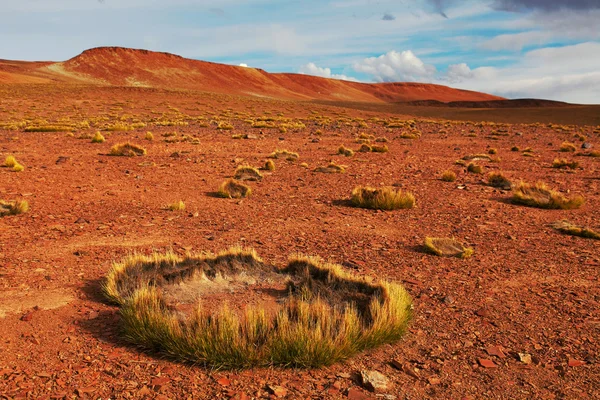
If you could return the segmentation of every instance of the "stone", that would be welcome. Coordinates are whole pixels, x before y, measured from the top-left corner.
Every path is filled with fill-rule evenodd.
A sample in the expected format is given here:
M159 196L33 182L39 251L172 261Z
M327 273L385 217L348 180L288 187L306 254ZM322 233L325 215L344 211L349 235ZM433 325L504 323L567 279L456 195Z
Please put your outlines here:
M583 361L582 361L574 359L569 359L568 364L569 367L576 367L581 366L587 364Z
M490 346L486 348L486 352L490 355L492 356L496 356L503 359L503 358L507 357L500 346Z
M379 392L387 390L388 386L388 379L384 375L377 371L373 371L363 370L361 373L362 382L364 387L371 391L375 392Z
M518 353L519 359L522 363L527 364L531 364L532 362L532 358L530 354L524 353Z
M368 400L372 399L372 398L358 389L356 388L350 388L347 394L347 398L350 400Z
M481 359L481 357L478 361L481 366L485 368L497 368L497 366L492 360L486 359Z

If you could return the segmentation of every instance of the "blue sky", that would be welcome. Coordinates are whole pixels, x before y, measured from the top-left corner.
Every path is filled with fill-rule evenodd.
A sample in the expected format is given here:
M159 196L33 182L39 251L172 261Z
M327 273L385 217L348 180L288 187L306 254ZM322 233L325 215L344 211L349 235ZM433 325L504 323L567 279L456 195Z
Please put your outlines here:
M416 81L437 83L512 97L535 97L582 103L600 103L600 0L336 0L332 1L218 0L0 0L0 58L31 60L66 60L89 48L100 46L123 46L175 53L190 58L234 64L245 64L272 72L298 72L328 77L372 82L391 81Z

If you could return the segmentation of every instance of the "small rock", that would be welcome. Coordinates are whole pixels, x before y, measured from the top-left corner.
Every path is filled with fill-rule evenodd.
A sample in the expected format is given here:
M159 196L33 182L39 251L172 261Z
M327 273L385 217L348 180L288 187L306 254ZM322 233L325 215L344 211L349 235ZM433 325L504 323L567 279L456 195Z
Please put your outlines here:
M285 397L287 394L287 389L284 388L280 386L269 385L268 387L269 391L277 397Z
M505 358L506 356L501 347L499 346L490 346L486 348L486 352L490 355L492 356L496 356L500 358Z
M347 398L350 400L369 400L372 398L371 397L357 389L358 388L350 388L347 394Z
M583 149L590 149L592 147L591 143L585 142L584 142L581 147Z
M581 366L587 364L583 361L582 361L574 359L569 359L568 364L569 367L576 367Z
M362 370L361 373L362 382L364 387L371 391L376 392L385 391L388 387L388 379L384 375L377 371L372 371Z
M489 316L489 312L488 309L484 308L481 308L475 312L476 315L481 317L485 317Z
M485 368L495 368L499 367L491 360L487 359L479 359L478 361L481 366Z
M217 379L217 383L218 383L222 386L229 386L231 382L230 381L230 380L224 377Z
M31 311L22 315L20 319L23 321L28 322L32 320L33 316L33 312Z
M444 303L449 305L454 303L455 301L454 297L450 295L444 297L443 300Z
M441 381L439 378L435 377L429 377L428 380L429 384L434 385L438 385L442 382Z
M519 359L522 363L527 364L531 364L532 362L532 358L530 354L524 353L518 353Z

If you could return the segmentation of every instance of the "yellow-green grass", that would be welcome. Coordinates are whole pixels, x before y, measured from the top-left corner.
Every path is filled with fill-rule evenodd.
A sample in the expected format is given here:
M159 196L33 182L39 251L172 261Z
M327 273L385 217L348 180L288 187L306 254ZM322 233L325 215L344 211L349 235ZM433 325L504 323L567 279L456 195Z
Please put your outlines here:
M149 131L147 132L146 133L144 137L145 140L152 141L154 138L154 136L151 131L150 133Z
M185 210L185 203L181 200L180 200L170 204L169 205L167 208L172 211L180 211Z
M12 201L8 201L0 200L0 217L11 215L16 215L24 213L29 210L29 205L27 201L17 201L19 200Z
M41 125L39 126L34 126L28 127L23 130L26 132L71 132L75 130L72 126L56 125Z
M338 149L338 154L343 155L347 157L350 157L354 155L354 151L351 149L344 147L346 146L341 145Z
M250 196L252 192L250 187L233 179L228 179L221 184L218 190L218 196L226 198L234 198L238 199L248 197Z
M587 227L583 227L575 225L567 221L563 220L564 221L557 221L551 226L562 233L574 236L593 239L600 240L600 232L593 229Z
M19 172L23 171L25 167L18 162L14 156L10 155L8 156L7 156L3 165L4 166L10 168L14 171Z
M146 149L140 146L128 142L124 143L117 144L112 147L110 151L110 155L115 156L142 156L146 154Z
M181 257L171 253L146 256L134 255L114 264L103 285L103 292L108 299L119 306L124 337L130 342L173 359L217 369L233 369L274 366L311 368L325 366L348 359L359 352L402 339L412 314L411 298L405 289L397 283L360 277L344 271L340 266L326 263L319 258L296 255L291 257L283 270L267 264L253 250L236 247L217 254L200 254ZM244 274L248 276L264 274L279 275L287 285L286 295L275 309L257 305L237 311L225 305L219 308L208 309L202 306L202 292L196 307L185 316L169 307L164 291L168 285L200 279L209 286L215 279L223 281Z
M236 168L234 175L234 179L239 180L258 181L262 180L263 176L257 168L247 165L241 165Z
M472 162L468 164L467 169L468 172L473 173L479 174L483 173L483 167L480 165L479 165Z
M574 144L566 141L562 143L559 149L559 151L564 152L574 152L577 150L577 146Z
M409 209L414 207L415 203L415 199L411 192L404 192L391 187L383 187L378 189L369 187L364 187L360 186L355 188L352 192L350 201L355 207L384 210Z
M265 163L265 167L264 165L263 169L269 171L274 171L276 168L276 166L273 160L268 160Z
M579 162L575 161L568 161L567 159L563 159L555 158L552 165L553 168L562 169L575 169L579 167Z
M505 189L510 189L512 185L512 182L505 176L500 172L490 172L487 177L488 181L488 185L493 187Z
M448 182L452 182L456 181L457 177L455 172L451 170L447 170L443 172L440 179L443 181Z
M468 248L464 246L459 242L452 238L440 238L426 237L424 242L424 246L427 251L433 254L440 256L467 258L471 256L474 252L473 248Z
M345 173L345 168L347 167L343 165L339 165L333 162L330 162L327 166L323 167L317 167L314 172L331 173Z
M575 196L568 198L559 192L548 188L546 184L542 182L538 182L531 184L522 181L513 188L512 202L518 204L534 207L548 209L575 209L581 207L585 201L582 196Z
M102 143L105 141L105 137L98 131L98 133L97 131L93 137L92 136L91 142L94 143Z
M288 161L296 161L299 157L298 153L292 152L288 150L284 149L276 149L270 156L269 154L269 158L277 159L282 158L286 159Z

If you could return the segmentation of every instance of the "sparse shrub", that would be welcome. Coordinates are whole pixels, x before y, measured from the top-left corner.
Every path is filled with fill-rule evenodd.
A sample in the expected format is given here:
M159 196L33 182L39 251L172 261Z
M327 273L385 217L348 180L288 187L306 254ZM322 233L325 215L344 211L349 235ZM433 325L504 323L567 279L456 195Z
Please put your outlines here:
M436 255L441 256L453 257L466 258L470 257L474 252L474 249L465 247L459 242L454 239L448 238L438 238L426 237L424 242L424 246L426 250Z
M103 143L105 140L105 138L98 130L91 140L92 143Z
M589 238L593 239L600 240L600 233L590 228L578 226L571 223L567 221L557 221L551 226L562 233L574 236L577 236L585 238Z
M422 132L414 130L416 131L407 132L403 132L400 136L400 138L407 139L418 139L421 137L421 133Z
M441 180L447 182L452 182L456 181L457 177L456 173L454 171L450 170L447 170L442 173Z
M398 190L392 187L385 187L378 189L367 187L362 187L358 186L352 191L351 202L355 207L385 210L406 209L413 208L415 204L415 198L411 193Z
M389 150L387 145L377 146L378 145L374 145L370 147L372 152L383 153L390 151Z
M333 162L331 162L325 167L319 167L315 169L315 172L330 173L344 173L346 167L342 165L338 165Z
M262 180L263 176L258 169L248 165L241 165L237 167L237 168L234 174L234 179L239 180L258 181Z
M276 167L274 161L272 160L267 160L264 167L264 170L270 171L274 171Z
M0 217L11 215L16 215L24 213L29 210L29 205L27 201L6 201L0 200Z
M307 169L309 168L309 165L306 163L302 163L301 162L300 167Z
M497 149L495 148L490 148L488 151L489 154L494 155L498 153Z
M511 149L511 151L515 152L519 152L520 150L521 149L517 146L513 146Z
M146 133L144 137L145 140L152 141L154 138L154 136L151 131L150 133L149 131L147 132Z
M341 145L338 149L338 154L343 155L347 157L350 157L354 155L354 151L351 149L344 147L346 146Z
M596 150L589 152L588 155L588 156L596 158L600 158L600 151Z
M467 171L471 173L474 173L479 174L483 173L483 167L474 163L469 163L467 167Z
M490 172L487 177L488 181L488 185L494 187L503 189L507 190L511 188L512 184L511 181L500 172Z
M181 200L178 201L173 203L168 206L168 209L172 211L180 211L185 210L185 203Z
M248 197L251 195L251 188L248 186L233 179L229 179L224 182L220 185L218 192L219 196L226 198L234 198L236 199Z
M296 161L299 157L298 153L292 152L285 149L281 150L280 149L276 149L269 157L275 159L284 158L288 161Z
M129 156L127 157L136 156L142 156L146 154L146 149L140 146L128 142L126 143L122 143L114 145L111 149L109 154L113 156Z
M579 167L579 162L575 161L569 161L565 159L560 159L556 158L558 159L554 159L552 166L554 168L562 169L566 168L571 169L575 169Z
M562 152L575 152L577 149L576 145L572 143L566 141L562 143L559 149Z
M58 125L42 125L40 126L34 126L28 127L23 130L26 132L70 132L75 130L72 126Z
M389 140L385 137L379 137L375 139L375 142L383 143L387 143L388 141Z
M15 172L20 172L24 170L24 166L19 163L14 156L7 156L4 163L4 166L10 168Z
M219 122L217 128L219 130L233 130L234 128L235 127L231 124L227 122L221 121L223 122Z
M370 152L372 151L372 147L370 145L366 144L362 144L358 151L359 152Z
M550 189L542 182L537 182L532 185L525 182L520 182L517 186L513 188L513 194L512 199L513 203L520 204L532 207L551 209L576 209L585 203L584 198L580 196L575 196L570 199L567 198L559 192Z
M216 369L277 366L315 368L342 361L361 351L399 340L405 332L412 314L411 299L407 291L397 283L357 276L343 270L341 266L327 263L316 257L297 255L290 258L286 268L280 269L267 264L251 249L244 249L237 247L214 255L205 253L181 257L173 253L129 256L120 263L115 263L104 281L102 289L108 300L119 305L124 337L132 343L171 358ZM212 309L202 307L200 302L187 313L169 307L163 293L167 285L192 279L197 276L203 276L207 285L212 285L216 277L224 277L226 282L240 280L240 276L250 276L260 281L264 275L278 282L289 282L286 296L275 310L258 305L248 305L245 309L237 310L224 306Z

